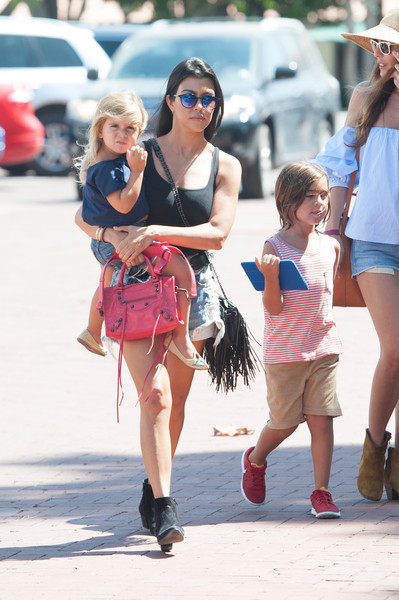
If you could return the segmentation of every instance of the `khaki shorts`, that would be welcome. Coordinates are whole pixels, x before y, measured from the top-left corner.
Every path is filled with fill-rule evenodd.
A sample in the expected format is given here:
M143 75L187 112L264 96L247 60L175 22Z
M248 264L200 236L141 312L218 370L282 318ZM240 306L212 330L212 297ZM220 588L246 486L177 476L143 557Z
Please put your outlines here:
M339 359L339 355L333 354L312 361L274 364L265 365L267 387L268 391L268 402L270 413L270 418L267 424L272 429L288 429L306 421L306 415L341 416L342 412L336 394L336 375Z

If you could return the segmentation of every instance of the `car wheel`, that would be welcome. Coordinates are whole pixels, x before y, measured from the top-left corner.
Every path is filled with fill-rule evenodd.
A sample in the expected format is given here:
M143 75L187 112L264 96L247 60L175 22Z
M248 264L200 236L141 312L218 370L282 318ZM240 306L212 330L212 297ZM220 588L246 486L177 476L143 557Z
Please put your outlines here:
M244 170L242 182L243 190L243 196L247 198L265 198L273 193L274 184L272 171L273 167L272 138L270 127L265 124L261 124L258 128L256 135L256 156L254 164Z
M28 165L24 164L20 164L16 165L5 165L0 167L8 171L11 176L21 176L25 175L27 170L28 170Z
M64 123L64 110L52 110L38 114L38 117L45 127L45 140L44 147L41 153L32 161L31 166L39 175L54 176L63 176L70 173L72 165L72 159L69 148L69 138L67 125Z

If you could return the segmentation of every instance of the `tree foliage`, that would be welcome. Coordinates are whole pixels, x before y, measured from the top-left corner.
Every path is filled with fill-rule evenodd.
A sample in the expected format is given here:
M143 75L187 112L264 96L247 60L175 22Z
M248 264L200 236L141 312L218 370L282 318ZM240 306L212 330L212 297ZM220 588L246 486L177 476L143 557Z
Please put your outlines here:
M281 17L290 17L305 20L309 13L315 13L330 6L342 6L348 4L348 0L151 0L154 7L154 19L182 17L207 17L232 15L236 12L247 16L262 17L266 11L271 10L276 11ZM57 19L57 0L24 0L29 7L33 16L44 16ZM142 6L143 2L139 0L119 0L119 4L126 15ZM10 0L1 13L6 15L11 14L21 0ZM84 9L86 0L83 0L81 13ZM67 0L67 5L71 5L72 0ZM371 0L363 0L369 3Z

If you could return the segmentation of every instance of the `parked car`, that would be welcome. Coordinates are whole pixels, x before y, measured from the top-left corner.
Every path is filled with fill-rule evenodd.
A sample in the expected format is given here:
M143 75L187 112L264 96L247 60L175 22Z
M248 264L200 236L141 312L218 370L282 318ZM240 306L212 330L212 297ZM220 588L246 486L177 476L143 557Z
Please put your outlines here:
M107 25L103 24L93 25L83 24L81 25L89 29L93 32L94 38L109 56L112 57L121 44L130 36L141 32L148 26L147 24L129 23L125 23L121 24L111 24Z
M0 161L4 154L5 148L5 131L0 125Z
M94 39L93 33L85 29L79 30L71 25L50 19L31 18L23 21L13 17L0 17L0 81L10 83L23 83L33 88L33 104L36 115L45 127L45 143L42 151L29 166L35 169L38 174L51 175L65 175L71 171L71 158L69 150L69 139L64 119L67 100L78 95L80 87L89 78L93 79L106 77L112 61Z
M304 26L296 19L269 19L238 21L187 21L163 22L125 42L115 54L109 75L102 81L88 83L77 98L68 103L66 119L71 129L72 139L81 145L85 143L88 126L98 99L113 90L126 88L133 89L140 95L151 117L157 108L171 70L182 60L191 56L199 56L212 65L220 80L225 97L225 116L214 143L240 160L243 169L242 196L256 198L264 197L272 191L271 169L287 161L315 156L334 129L336 114L339 108L339 83L327 70L316 46L311 40ZM148 134L152 131L153 123L150 119Z
M17 165L31 160L42 150L44 143L44 127L35 115L33 107L31 103L32 97L32 93L29 89L21 87L17 84L6 84L0 83L0 166Z

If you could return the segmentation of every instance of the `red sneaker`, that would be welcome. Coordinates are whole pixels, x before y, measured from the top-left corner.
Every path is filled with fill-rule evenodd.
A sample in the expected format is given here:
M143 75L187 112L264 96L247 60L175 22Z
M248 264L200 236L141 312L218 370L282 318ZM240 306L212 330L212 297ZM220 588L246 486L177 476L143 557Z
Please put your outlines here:
M265 473L267 465L266 461L263 467L252 466L248 459L249 454L255 449L251 447L242 454L242 472L241 491L245 500L251 504L256 505L262 504L265 500L266 494Z
M331 493L324 489L317 489L312 492L310 498L312 506L311 513L318 518L324 519L337 518L341 516L340 512L336 505L333 503Z

